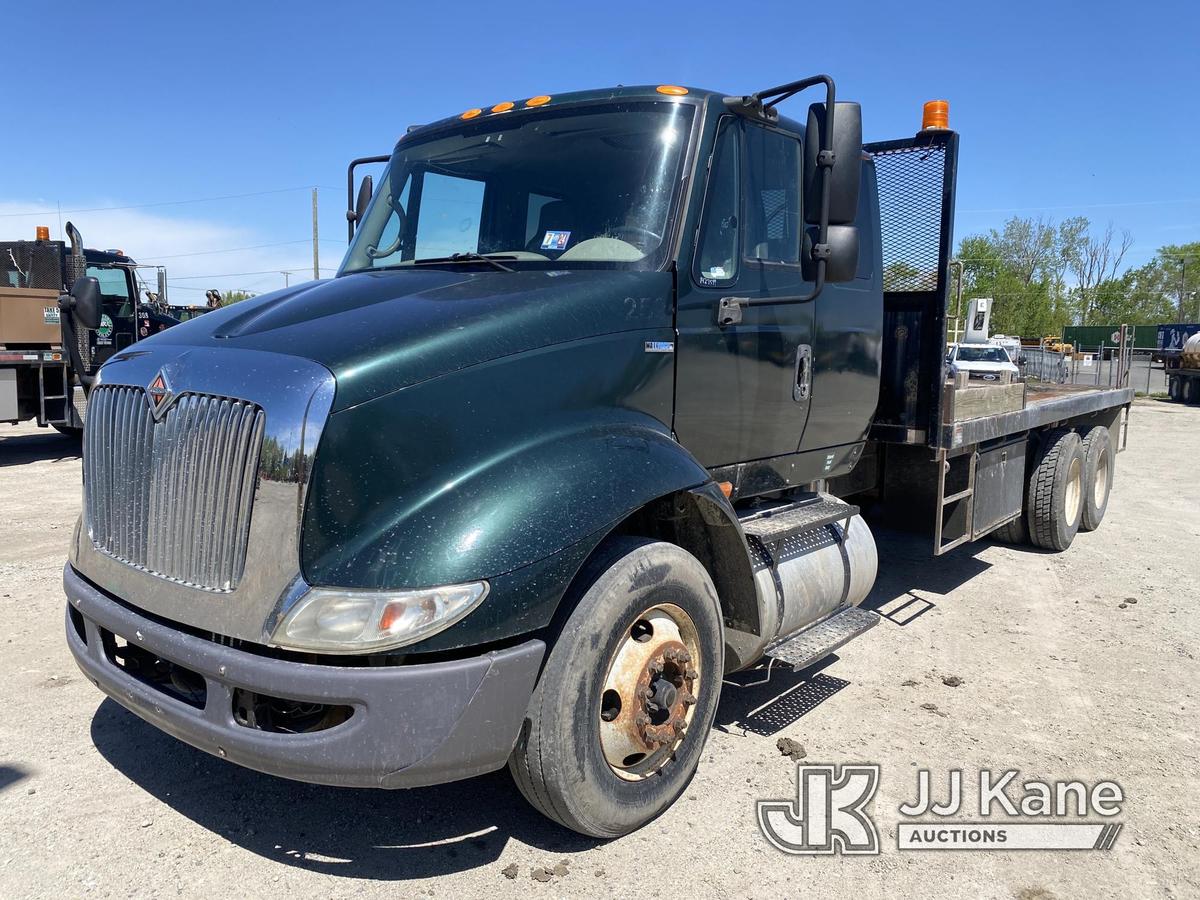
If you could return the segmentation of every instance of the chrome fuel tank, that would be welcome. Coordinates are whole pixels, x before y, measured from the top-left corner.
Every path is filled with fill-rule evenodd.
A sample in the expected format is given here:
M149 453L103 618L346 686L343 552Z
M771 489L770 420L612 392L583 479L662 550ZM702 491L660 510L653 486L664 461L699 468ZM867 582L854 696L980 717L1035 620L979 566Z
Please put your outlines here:
M797 534L770 545L749 539L755 583L762 617L761 652L768 646L827 617L836 611L861 604L870 592L878 571L878 554L870 529L861 516L856 514L847 519Z

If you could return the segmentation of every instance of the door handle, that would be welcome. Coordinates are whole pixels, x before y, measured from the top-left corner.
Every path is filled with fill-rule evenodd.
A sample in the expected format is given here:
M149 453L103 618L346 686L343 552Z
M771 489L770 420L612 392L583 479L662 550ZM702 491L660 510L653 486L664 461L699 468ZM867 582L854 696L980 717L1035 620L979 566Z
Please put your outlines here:
M802 344L797 347L792 395L795 402L805 402L809 400L811 392L812 374L812 349L810 345Z

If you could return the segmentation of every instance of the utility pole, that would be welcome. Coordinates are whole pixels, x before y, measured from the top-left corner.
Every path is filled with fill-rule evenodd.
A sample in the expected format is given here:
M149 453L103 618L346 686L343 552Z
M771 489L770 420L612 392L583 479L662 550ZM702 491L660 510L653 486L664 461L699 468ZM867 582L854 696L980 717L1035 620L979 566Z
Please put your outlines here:
M285 288L289 286L289 277L290 273L287 271L281 271L281 273L285 279Z
M314 280L318 280L320 276L318 242L318 191L315 186L312 190L312 241L313 263L313 276Z
M1179 287L1179 322L1182 323L1186 321L1185 299L1186 271L1186 257L1180 257L1179 260L1181 265L1181 269Z

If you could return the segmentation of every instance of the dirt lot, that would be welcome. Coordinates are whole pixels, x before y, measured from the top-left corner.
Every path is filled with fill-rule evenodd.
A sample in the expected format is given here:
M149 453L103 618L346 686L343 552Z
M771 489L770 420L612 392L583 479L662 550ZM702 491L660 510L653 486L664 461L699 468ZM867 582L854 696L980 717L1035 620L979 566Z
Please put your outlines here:
M33 428L0 426L0 597L5 649L0 666L0 896L500 896L885 896L1010 897L1200 896L1199 642L1195 628L1200 529L1195 480L1200 449L1200 409L1146 400L1137 404L1105 525L1057 556L982 542L932 561L923 538L880 532L881 578L867 605L894 614L815 673L775 673L767 687L726 689L703 765L685 796L670 812L635 835L605 845L561 831L530 812L504 773L444 787L396 793L331 789L292 783L240 769L168 738L101 696L78 672L63 643L60 573L80 497L80 463L69 441ZM901 852L896 849L897 806L913 797L918 766L944 778L948 769L1019 768L1025 776L1118 780L1125 790L1124 829L1111 852ZM774 850L756 829L754 800L794 796L794 765L775 748L780 736L801 742L810 762L878 762L883 768L874 808L884 847L878 857L791 857ZM532 869L562 864L546 883L533 880Z

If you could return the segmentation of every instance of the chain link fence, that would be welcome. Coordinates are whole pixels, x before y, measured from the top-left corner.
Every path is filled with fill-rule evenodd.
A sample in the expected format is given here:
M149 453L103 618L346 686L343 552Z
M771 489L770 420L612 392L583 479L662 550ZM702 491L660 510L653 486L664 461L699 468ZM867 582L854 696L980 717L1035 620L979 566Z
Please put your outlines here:
M1085 386L1116 387L1119 367L1116 348L1100 348L1100 352L1067 354L1036 348L1022 348L1018 360L1021 375L1031 380L1046 383ZM1156 349L1134 347L1132 353L1128 386L1142 394L1165 394L1167 390L1166 374L1162 363L1153 361Z

